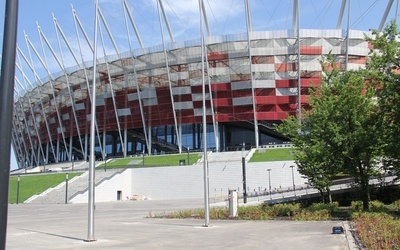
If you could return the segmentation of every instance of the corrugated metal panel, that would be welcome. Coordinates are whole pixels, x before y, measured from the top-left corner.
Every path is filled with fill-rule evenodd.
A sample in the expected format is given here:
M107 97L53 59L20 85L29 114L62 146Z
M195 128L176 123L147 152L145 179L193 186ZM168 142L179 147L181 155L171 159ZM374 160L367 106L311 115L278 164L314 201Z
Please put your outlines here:
M232 100L233 106L251 105L253 104L252 99L252 97L241 97L237 98L233 98Z
M251 89L252 85L251 87L251 81L240 81L238 82L232 82L231 85L232 90L249 89Z
M174 104L175 110L182 110L193 109L193 102L175 102Z

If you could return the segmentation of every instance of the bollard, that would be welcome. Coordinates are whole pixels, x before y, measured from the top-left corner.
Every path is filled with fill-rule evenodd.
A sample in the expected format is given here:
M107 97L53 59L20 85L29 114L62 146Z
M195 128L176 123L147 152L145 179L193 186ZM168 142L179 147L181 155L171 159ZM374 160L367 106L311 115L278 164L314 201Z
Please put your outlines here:
M235 190L229 190L229 216L232 217L237 217L238 215L238 198L237 191Z

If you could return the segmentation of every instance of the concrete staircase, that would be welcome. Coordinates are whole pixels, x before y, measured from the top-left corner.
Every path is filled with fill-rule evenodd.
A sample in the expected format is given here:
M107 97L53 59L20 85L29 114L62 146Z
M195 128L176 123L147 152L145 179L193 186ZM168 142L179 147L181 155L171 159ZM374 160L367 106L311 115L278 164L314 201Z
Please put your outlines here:
M248 161L249 157L248 157L251 153L251 156L254 152L254 150L249 150L251 151L246 150L248 151L242 151L222 152L217 152L219 153L209 152L208 155L208 162L211 163L233 162L241 163L242 159L242 154L245 158L246 156L246 161Z
M42 193L38 195L33 196L24 203L57 204L64 204L66 196L66 183L64 182L57 186L49 189ZM88 171L79 176L75 177L68 182L68 200L69 200L80 193L84 193L88 188ZM95 170L95 184L96 186L107 180L109 180L116 175L121 173L127 169L110 169L106 171L102 170Z

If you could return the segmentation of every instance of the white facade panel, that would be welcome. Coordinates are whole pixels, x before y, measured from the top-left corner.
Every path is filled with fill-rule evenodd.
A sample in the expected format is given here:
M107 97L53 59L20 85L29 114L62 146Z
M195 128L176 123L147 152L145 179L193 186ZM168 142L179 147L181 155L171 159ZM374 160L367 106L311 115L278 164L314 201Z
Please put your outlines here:
M357 64L349 63L348 66L348 70L354 70L365 69L365 65L361 64Z
M83 103L76 103L78 104L74 104L75 110L77 111L86 109L85 108L85 104Z
M276 96L294 96L298 94L298 89L296 88L276 88Z
M170 72L170 77L171 81L173 81L187 79L189 78L189 76L188 72L172 72L171 74Z
M239 82L232 82L231 85L232 90L249 89L251 89L252 85L251 87L251 81L241 81Z
M62 116L62 120L69 120L70 118L69 113L64 114Z
M203 95L200 93L196 94L192 94L192 101L202 101L203 99ZM205 99L208 100L210 100L210 94L208 93L205 94Z
M189 86L185 86L181 87L173 87L172 90L172 94L175 95L191 94L191 87Z
M143 105L146 106L153 106L158 105L158 101L157 98L153 98L155 99L143 99L142 102L143 100Z
M229 68L227 67L217 67L215 68L210 68L208 69L209 71L210 76L221 75L229 75Z
M254 88L274 88L276 87L276 83L275 80L254 80Z
M122 109L118 109L117 112L118 116L129 116L131 115L131 111L130 108L126 108Z
M129 101L139 100L138 99L138 93L131 93L127 95L128 102Z
M275 64L252 64L253 71L256 72L271 72L275 71Z
M189 101L187 102L175 102L174 104L175 110L184 110L193 109L193 102Z
M252 105L253 104L252 99L254 98L250 97L240 97L238 98L233 98L232 101L233 106Z

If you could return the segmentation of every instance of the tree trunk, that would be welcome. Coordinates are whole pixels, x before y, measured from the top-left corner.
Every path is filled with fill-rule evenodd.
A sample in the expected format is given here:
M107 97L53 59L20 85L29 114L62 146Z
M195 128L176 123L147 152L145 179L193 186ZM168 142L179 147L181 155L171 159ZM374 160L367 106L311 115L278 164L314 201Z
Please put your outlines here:
M360 181L361 187L361 193L363 205L363 211L368 211L369 209L369 176L364 175L364 168L363 170L362 166L359 166L360 171L360 175L361 183Z
M321 199L322 203L325 203L324 194L322 189L319 189L320 195L321 195Z
M329 201L329 203L332 203L332 196L329 188L327 188L327 193Z

